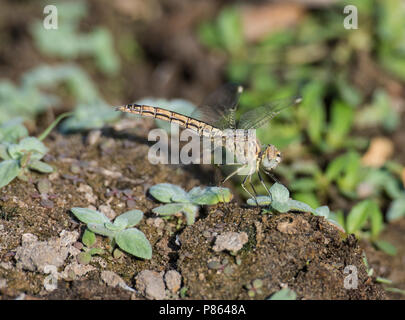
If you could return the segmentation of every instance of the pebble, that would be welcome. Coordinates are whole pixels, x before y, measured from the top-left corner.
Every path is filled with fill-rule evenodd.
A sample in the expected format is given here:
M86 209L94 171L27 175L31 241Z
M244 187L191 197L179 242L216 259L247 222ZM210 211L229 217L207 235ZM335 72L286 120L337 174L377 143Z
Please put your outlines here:
M167 288L173 293L177 293L181 286L181 277L180 273L174 270L169 270L171 271L166 272L164 279L166 283Z
M48 179L44 178L42 179L40 179L37 184L37 188L40 194L46 194L50 193L51 189L52 188L51 183Z
M112 206L106 205L103 205L99 206L98 210L104 214L107 217L111 220L113 220L117 215L115 211L110 207Z
M0 289L3 289L7 287L7 280L5 279L0 279Z
M133 292L135 291L133 288L129 287L121 277L115 273L111 271L103 271L101 274L101 278L108 286L115 287L119 287L126 290Z
M44 272L44 268L48 265L59 267L63 265L66 258L70 255L77 255L80 251L73 246L79 237L79 233L75 231L71 232L63 230L60 235L60 238L52 239L45 241L38 241L38 239L35 235L28 233L22 235L22 245L17 248L15 258L17 262L17 266L22 269L32 271L37 271Z
M95 204L97 200L97 196L94 195L93 190L91 187L91 186L81 183L79 186L79 188L77 190L82 193L85 193L85 197L88 202L92 204Z
M239 251L248 240L248 235L244 232L226 232L221 234L216 237L215 245L213 246L213 250L217 252L219 252L225 250L232 251L230 252L235 252Z
M136 286L137 290L141 292L147 299L151 299L162 300L166 298L165 291L165 285L163 279L163 272L159 273L155 271L148 270L144 270L139 273L136 278Z
M101 135L101 130L92 130L88 135L86 141L87 144L89 145L93 145L97 143Z
M85 265L77 263L79 262L74 261L65 267L64 271L61 274L62 278L66 280L76 280L91 271L96 270L96 268L90 265Z

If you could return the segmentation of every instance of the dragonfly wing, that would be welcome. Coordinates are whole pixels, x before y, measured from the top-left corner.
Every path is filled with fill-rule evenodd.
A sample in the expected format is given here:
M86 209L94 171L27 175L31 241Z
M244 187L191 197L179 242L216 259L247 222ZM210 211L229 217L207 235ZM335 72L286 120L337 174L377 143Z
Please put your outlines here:
M284 109L298 104L301 102L302 98L293 97L295 98L290 98L278 100L271 103L267 105L256 108L243 114L240 119L238 125L238 129L255 129L259 128L264 125L278 114Z
M242 91L242 86L235 84L229 83L224 85L209 95L192 115L192 117L199 119L220 129L231 128L235 128L235 114L240 95Z

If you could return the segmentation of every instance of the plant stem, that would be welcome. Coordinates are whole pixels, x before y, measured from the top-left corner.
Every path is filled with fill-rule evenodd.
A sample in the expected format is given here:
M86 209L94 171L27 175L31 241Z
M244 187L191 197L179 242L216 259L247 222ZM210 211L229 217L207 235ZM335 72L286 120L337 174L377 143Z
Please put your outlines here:
M61 120L69 116L73 115L73 112L67 112L58 116L40 136L38 136L38 139L41 141L45 139L48 135Z

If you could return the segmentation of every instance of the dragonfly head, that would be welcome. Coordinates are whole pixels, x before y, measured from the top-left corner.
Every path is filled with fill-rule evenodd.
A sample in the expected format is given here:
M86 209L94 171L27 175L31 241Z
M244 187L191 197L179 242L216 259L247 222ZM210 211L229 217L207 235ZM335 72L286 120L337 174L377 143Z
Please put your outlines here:
M261 164L264 171L268 172L275 168L281 161L282 160L280 151L273 145L270 144L266 146L262 155Z

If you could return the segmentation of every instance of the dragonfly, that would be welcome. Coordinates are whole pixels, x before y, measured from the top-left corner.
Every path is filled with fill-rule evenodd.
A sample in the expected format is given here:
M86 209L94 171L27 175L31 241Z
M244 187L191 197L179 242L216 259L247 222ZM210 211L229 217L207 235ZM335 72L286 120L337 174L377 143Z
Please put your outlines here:
M235 151L236 154L246 152L246 148L250 148L254 152L249 152L247 161L240 166L221 181L221 185L237 174L244 175L244 178L241 184L242 188L258 203L256 198L257 193L252 183L252 175L257 172L259 180L269 194L270 195L269 191L260 172L261 170L275 181L272 172L282 160L281 152L273 144L262 145L256 137L247 147L246 144L249 130L260 128L266 124L284 109L298 104L303 100L299 97L294 97L278 100L243 113L237 122L236 113L240 96L243 90L243 86L236 84L228 83L215 91L206 98L196 111L190 116L158 107L136 104L129 104L117 107L116 110L124 112L136 114L141 116L154 118L177 124L181 127L192 131L201 137L208 137L212 139L226 136L225 131L229 129L240 129L247 134L240 134L234 137ZM245 186L249 183L254 193L253 195Z

